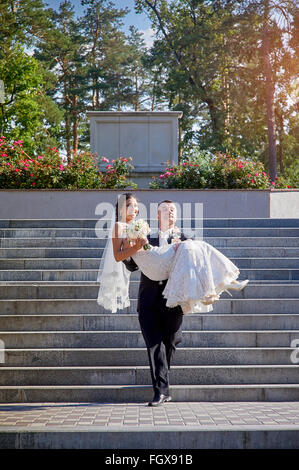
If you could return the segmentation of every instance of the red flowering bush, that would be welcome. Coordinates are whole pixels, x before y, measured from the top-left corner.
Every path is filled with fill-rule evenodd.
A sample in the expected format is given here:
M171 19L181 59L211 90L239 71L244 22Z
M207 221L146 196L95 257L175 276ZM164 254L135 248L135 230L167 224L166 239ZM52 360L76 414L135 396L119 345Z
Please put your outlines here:
M137 189L138 185L132 181L126 180L130 172L134 167L131 163L127 163L132 161L132 157L127 158L121 157L116 158L118 159L112 159L110 164L108 159L102 156L101 161L104 163L108 163L106 166L106 172L102 174L102 182L105 188L105 189L122 188L126 188L129 184L132 189Z
M288 181L282 177L277 177L275 183L270 181L269 175L265 170L263 163L256 161L245 159L239 156L235 157L219 152L215 155L206 153L189 159L182 163L166 168L166 172L157 177L153 177L153 181L150 184L150 188L155 189L165 188L198 189L202 188L219 189L258 189L281 188L290 188Z
M216 188L241 189L239 188L260 189L268 189L270 185L270 180L269 176L265 171L263 163L251 160L242 159L241 157L233 157L222 153L218 153L213 161L214 176L213 181Z
M49 189L53 188L58 189L93 189L116 188L126 188L128 187L136 189L137 185L131 182L126 179L132 166L127 164L128 160L119 158L114 161L110 171L103 172L98 169L98 158L88 152L73 153L70 163L65 163L63 159L59 154L59 150L55 147L49 148L41 155L30 157L22 148L22 141L18 140L11 143L7 142L4 136L0 136L0 188L3 189Z

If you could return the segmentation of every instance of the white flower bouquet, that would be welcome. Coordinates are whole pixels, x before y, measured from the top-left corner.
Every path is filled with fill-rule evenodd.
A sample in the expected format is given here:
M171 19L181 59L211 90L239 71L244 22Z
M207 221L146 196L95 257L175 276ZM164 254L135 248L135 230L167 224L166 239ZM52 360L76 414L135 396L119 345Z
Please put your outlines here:
M139 220L134 220L129 224L128 225L126 230L127 236L129 240L135 240L138 238L146 238L149 233L150 233L150 229L148 224L145 220L141 219L137 219ZM149 243L148 243L143 246L143 249L148 250L146 249L151 249L151 247Z

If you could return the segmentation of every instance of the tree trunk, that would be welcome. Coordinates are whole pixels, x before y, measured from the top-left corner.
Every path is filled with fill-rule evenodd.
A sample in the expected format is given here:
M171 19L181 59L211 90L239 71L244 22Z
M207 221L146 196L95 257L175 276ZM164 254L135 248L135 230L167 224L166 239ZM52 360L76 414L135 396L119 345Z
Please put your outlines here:
M76 108L78 100L78 96L76 95L75 94L73 101L74 113L73 132L73 150L76 154L78 150L78 123L79 119L78 118L78 114L76 110Z
M182 121L178 120L178 163L180 164L182 161L182 152L183 148L182 143L182 129L181 122Z
M117 85L118 95L118 107L117 111L121 111L121 106L120 91L120 87L119 80Z
M92 80L93 84L92 89L92 106L93 110L96 110L96 80L94 77Z
M183 149L182 136L182 128L181 119L178 119L178 163L180 164L182 161L182 153ZM179 103L181 106L182 102L182 99L180 95L179 96Z
M268 145L269 147L269 172L271 181L274 182L277 174L277 160L276 145L275 126L274 103L274 89L273 74L270 60L269 43L269 30L268 26L269 16L269 0L265 0L264 24L262 42L262 50L265 79L266 106L267 110Z
M65 121L65 128L66 142L66 146L67 158L69 164L71 160L71 132L70 117L68 109L68 107L66 108Z
M138 73L136 70L135 79L135 111L139 111L139 106L138 89Z
M283 122L283 118L282 113L276 110L276 114L275 114L277 121L278 132L279 142L278 151L280 170L280 172L283 176L284 172L283 155L284 133Z
M73 124L73 150L76 154L78 150L78 118L77 115Z
M220 113L217 107L214 103L212 99L208 98L206 102L208 106L209 112L211 119L212 129L215 136L216 143L220 146L224 145L223 144L223 127L221 119Z

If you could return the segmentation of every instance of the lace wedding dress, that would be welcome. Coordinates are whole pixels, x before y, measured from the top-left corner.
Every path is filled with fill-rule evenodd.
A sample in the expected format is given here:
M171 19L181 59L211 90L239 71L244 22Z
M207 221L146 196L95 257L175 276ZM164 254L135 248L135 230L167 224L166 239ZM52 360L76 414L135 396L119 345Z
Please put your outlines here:
M170 307L181 306L184 314L206 312L213 310L212 304L218 300L226 285L237 279L240 273L239 269L230 260L214 247L204 241L188 239L179 244L177 251L174 250L174 245L171 244L159 247L151 246L150 250L141 249L131 257L143 273L150 279L156 281L168 280L162 294L167 299L166 306Z

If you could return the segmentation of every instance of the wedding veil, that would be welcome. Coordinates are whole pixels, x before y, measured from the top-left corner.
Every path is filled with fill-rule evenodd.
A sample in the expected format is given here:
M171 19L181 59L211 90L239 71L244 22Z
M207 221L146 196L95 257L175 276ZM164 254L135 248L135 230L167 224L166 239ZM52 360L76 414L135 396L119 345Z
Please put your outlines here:
M110 310L112 313L116 313L117 309L123 309L130 306L129 294L130 272L122 261L118 262L114 258L112 238L113 230L116 220L116 210L114 210L112 215L110 227L108 231L106 229L107 241L102 256L98 273L97 280L100 284L97 301L98 305L103 306L106 310Z

